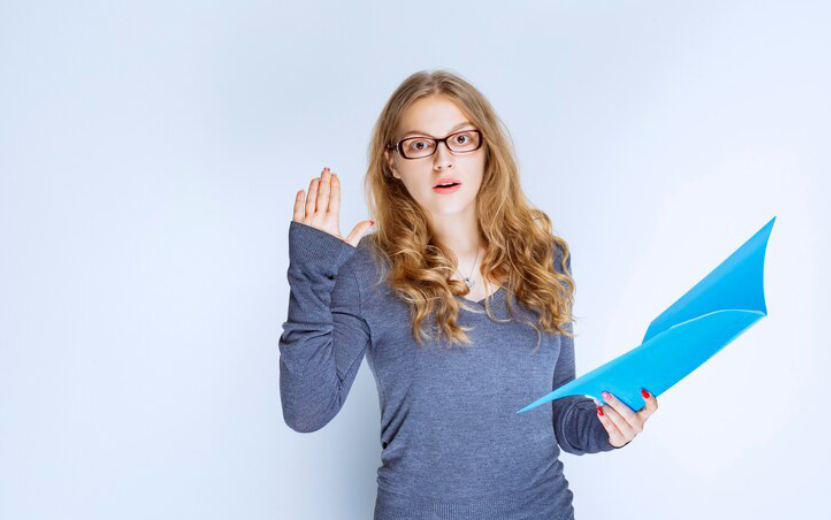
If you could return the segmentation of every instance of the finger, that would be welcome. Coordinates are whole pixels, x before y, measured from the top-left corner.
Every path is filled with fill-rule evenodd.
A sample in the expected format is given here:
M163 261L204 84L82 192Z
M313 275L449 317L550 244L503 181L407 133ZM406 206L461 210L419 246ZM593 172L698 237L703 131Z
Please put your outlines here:
M642 388L641 390L641 394L644 398L645 404L638 413L644 421L656 411L658 407L657 399L655 395Z
M599 406L597 409L597 415L609 435L609 440L614 444L619 445L626 441L626 439L620 430L610 418L606 410L609 406Z
M331 189L329 205L329 212L333 214L337 218L339 215L340 199L341 195L340 188L340 183L339 179L337 175L333 173L331 181Z
M368 220L357 224L349 234L345 240L352 246L357 247L362 237L369 228L374 225L374 221Z
M317 192L317 188L319 180L318 178L313 178L310 182L308 193L305 206L306 215L307 219L312 217L315 212Z
M321 213L325 213L328 212L329 204L330 184L331 172L327 166L322 173L319 187L319 191L317 199L316 210Z
M304 223L305 212L304 207L305 199L304 190L301 190L297 192L296 198L294 206L293 216L293 220Z
M640 416L633 410L630 407L608 392L603 392L603 397L606 401L614 410L619 418L620 417L626 421L630 428L636 432L640 431L642 422Z
M607 404L602 406L605 415L608 415L609 419L615 424L620 432L627 440L634 437L637 433L636 429L622 416L613 408Z

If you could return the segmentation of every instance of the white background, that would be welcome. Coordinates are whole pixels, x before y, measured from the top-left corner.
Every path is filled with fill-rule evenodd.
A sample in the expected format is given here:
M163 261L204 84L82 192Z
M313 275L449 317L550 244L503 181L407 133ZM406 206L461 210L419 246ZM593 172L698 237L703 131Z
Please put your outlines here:
M765 287L769 314L704 365L663 395L644 432L622 451L581 456L562 454L578 518L808 518L825 509L824 479L829 461L828 350L829 180L831 9L819 2L407 2L403 3L143 2L138 6L112 2L3 2L0 6L0 518L9 519L352 519L372 518L380 453L378 394L365 361L341 414L321 431L303 435L290 430L282 421L278 383L278 338L287 315L287 235L295 193L328 165L343 179L342 232L368 217L361 190L371 127L395 86L416 70L447 68L470 80L489 98L512 133L526 190L572 247L577 288L577 373L581 374L639 344L650 321L776 215L767 253Z

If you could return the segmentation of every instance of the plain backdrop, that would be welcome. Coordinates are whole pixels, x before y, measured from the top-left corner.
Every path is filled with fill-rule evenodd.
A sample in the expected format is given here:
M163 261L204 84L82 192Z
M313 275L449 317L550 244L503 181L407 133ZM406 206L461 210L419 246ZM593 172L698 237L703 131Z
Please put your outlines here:
M776 215L764 265L768 315L664 395L641 435L622 451L581 456L562 454L578 518L807 518L824 509L829 447L829 282L829 158L831 10L826 2L784 1L421 2L1 2L0 7L0 519L367 519L372 517L380 459L379 404L374 381L365 360L344 409L323 430L299 434L285 426L280 410L278 340L289 300L287 235L295 194L327 165L343 179L341 231L370 216L361 189L371 128L394 88L414 71L446 68L468 79L487 96L510 131L519 159L523 187L572 247L576 294L578 376L640 344L649 322Z

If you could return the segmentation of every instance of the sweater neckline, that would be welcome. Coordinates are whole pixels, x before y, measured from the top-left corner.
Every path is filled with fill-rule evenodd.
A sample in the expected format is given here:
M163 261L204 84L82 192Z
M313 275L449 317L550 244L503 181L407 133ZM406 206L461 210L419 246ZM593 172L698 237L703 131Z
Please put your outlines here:
M490 298L494 301L496 301L497 297L501 295L505 288L503 284L495 291L489 295L477 301L472 300L461 296L455 296L458 298L466 302L471 304L483 306L486 300Z

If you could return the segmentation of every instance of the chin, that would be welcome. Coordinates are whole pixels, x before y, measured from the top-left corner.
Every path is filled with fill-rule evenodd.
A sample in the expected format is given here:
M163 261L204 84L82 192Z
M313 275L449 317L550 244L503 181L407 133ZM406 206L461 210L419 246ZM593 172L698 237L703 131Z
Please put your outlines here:
M439 215L449 215L462 213L473 201L469 201L465 202L461 202L457 203L455 202L451 204L435 205L432 209L432 213Z

